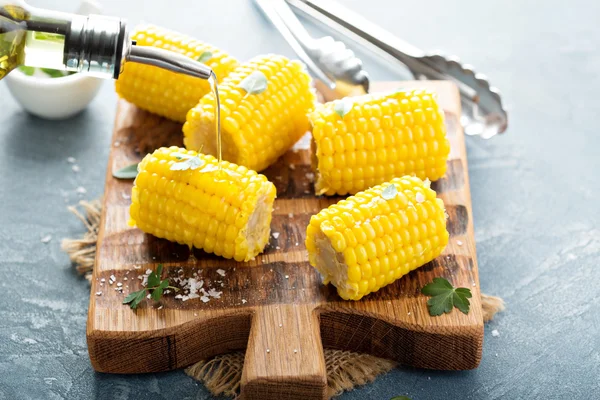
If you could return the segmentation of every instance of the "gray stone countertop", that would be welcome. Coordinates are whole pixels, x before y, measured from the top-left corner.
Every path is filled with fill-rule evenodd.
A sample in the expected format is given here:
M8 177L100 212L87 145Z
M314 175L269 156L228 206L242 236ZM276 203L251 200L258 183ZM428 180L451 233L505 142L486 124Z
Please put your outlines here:
M344 2L377 23L421 48L457 54L488 75L503 92L511 114L508 133L488 141L470 137L467 143L477 245L482 291L505 298L508 310L486 326L483 359L478 369L464 372L442 372L400 368L355 391L342 395L342 399L388 399L396 395L407 395L414 400L443 399L596 399L600 390L600 268L597 261L600 251L599 172L600 48L600 3L583 0L565 1L436 0L407 2L394 0L351 0ZM113 85L108 81L87 110L68 121L50 122L27 115L14 101L0 82L0 399L209 399L211 394L181 371L154 374L125 376L94 373L90 365L85 338L88 285L74 273L66 255L60 251L60 239L81 234L83 227L65 208L81 199L91 199L101 196L116 102ZM292 51L248 0L146 0L104 0L105 13L126 17L133 23L148 21L184 32L220 46L244 60L261 53L274 52L292 56ZM374 79L398 79L398 73L361 53ZM76 0L31 0L31 4L68 11L76 8ZM76 157L80 172L74 173L65 158ZM75 193L78 186L87 189L85 196ZM40 241L45 235L53 236L47 245Z

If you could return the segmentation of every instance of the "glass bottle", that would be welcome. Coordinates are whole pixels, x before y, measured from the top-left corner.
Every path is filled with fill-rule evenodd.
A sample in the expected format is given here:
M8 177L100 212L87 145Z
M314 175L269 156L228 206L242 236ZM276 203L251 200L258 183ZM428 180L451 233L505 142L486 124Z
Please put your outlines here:
M84 73L103 78L118 78L124 63L129 61L153 65L208 80L212 72L210 68L185 56L162 49L136 45L129 38L125 21L118 18L96 15L85 16L53 11L32 7L19 0L0 0L0 80L19 65L39 67Z

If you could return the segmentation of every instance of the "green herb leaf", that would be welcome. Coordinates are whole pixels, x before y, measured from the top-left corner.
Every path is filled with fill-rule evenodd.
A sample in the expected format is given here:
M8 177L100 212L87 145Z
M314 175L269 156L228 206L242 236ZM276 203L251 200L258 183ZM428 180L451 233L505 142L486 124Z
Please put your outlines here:
M63 72L63 71L45 68L40 68L40 70L48 75L53 78L58 78L63 77L68 75Z
M206 51L202 53L197 59L198 62L205 63L213 57L213 53L209 51Z
M470 303L468 299L472 297L471 289L465 288L454 288L446 278L437 277L433 279L433 281L422 288L421 293L428 296L432 296L427 302L429 313L432 316L438 316L444 313L450 313L454 307L458 308L463 314L468 314L470 307Z
M135 179L138 173L138 163L137 163L125 167L113 172L112 176L118 179Z
M35 72L35 67L24 66L20 66L19 69L22 73L28 76L32 76Z
M247 95L257 95L263 93L267 89L268 83L266 76L260 71L254 71L248 76L240 82L239 87L243 89L247 92Z
M146 289L142 289L142 290L135 292L130 293L125 299L124 298L123 304L129 304L131 309L136 309L139 304L146 296Z
M166 288L169 286L169 280L168 278L164 280L160 283L159 288L165 289Z
M137 296L139 292L132 292L123 300L123 304L127 304L133 301ZM145 291L144 289L143 291Z
M391 184L385 188L381 193L381 197L386 200L391 200L397 196L398 191L395 185L396 184Z
M334 111L342 118L352 110L354 104L349 98L345 98L334 103Z
M161 281L160 280L160 276L156 274L158 273L153 272L149 274L147 281L147 287L150 289L154 288L160 285Z
M151 294L151 298L155 301L159 301L163 293L164 288L163 288L159 286L154 289Z
M198 156L188 158L183 161L175 163L171 165L170 170L177 171L184 171L189 169L194 170L201 167L206 163ZM183 158L185 157L180 157Z

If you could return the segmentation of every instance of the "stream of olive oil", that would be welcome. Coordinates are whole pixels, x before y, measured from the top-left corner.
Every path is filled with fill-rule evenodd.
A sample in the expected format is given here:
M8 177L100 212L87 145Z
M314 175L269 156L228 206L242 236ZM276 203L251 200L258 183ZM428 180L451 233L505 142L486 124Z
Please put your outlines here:
M216 141L217 153L219 173L223 170L221 168L222 154L221 126L220 111L220 102L218 88L218 81L216 75L212 71L211 75L208 81L215 98L215 119Z

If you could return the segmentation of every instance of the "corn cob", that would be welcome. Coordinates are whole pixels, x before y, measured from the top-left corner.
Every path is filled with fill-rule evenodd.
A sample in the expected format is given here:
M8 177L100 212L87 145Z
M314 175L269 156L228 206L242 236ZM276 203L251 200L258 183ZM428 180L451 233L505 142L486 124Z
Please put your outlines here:
M258 56L250 61L241 65L219 84L219 91L221 107L223 158L234 163L259 171L264 169L274 162L308 131L309 125L306 113L313 108L315 97L310 85L310 78L300 63L275 55ZM216 155L214 101L214 94L209 94L200 100L199 104L188 113L186 122L183 128L185 147L196 150L201 148L209 154ZM251 94L242 88L244 80L252 79L257 70L266 76L267 88L263 93Z
M368 293L374 292L438 256L448 243L449 234L446 229L446 220L443 202L429 186L429 181L424 182L416 177L406 176L361 192L327 208L311 218L307 231L306 246L308 250L310 263L323 275L325 284L331 282L337 289L339 295L345 300L358 300Z
M335 195L352 194L400 176L414 175L422 179L437 180L444 175L450 148L446 135L443 112L437 103L435 93L423 90L408 90L385 95L368 95L340 100L320 105L308 116L312 125L313 143L313 167L316 176L315 189L316 194Z
M263 250L269 239L272 208L276 193L275 187L266 177L244 167L223 161L219 170L217 161L214 157L175 147L161 148L146 156L138 166L138 173L132 191L132 203L130 207L130 225L135 226L147 233L227 258L239 261L249 261Z
M198 103L201 98L210 91L209 83L204 80L168 71L157 67L129 62L124 66L124 70L116 82L116 90L119 96L141 108L151 112L179 122L184 122L187 112ZM237 60L217 48L184 35L153 26L139 26L132 35L132 40L136 41L138 46L152 46L176 52L187 56L193 59L199 59L213 70L219 79L224 79L238 64Z

